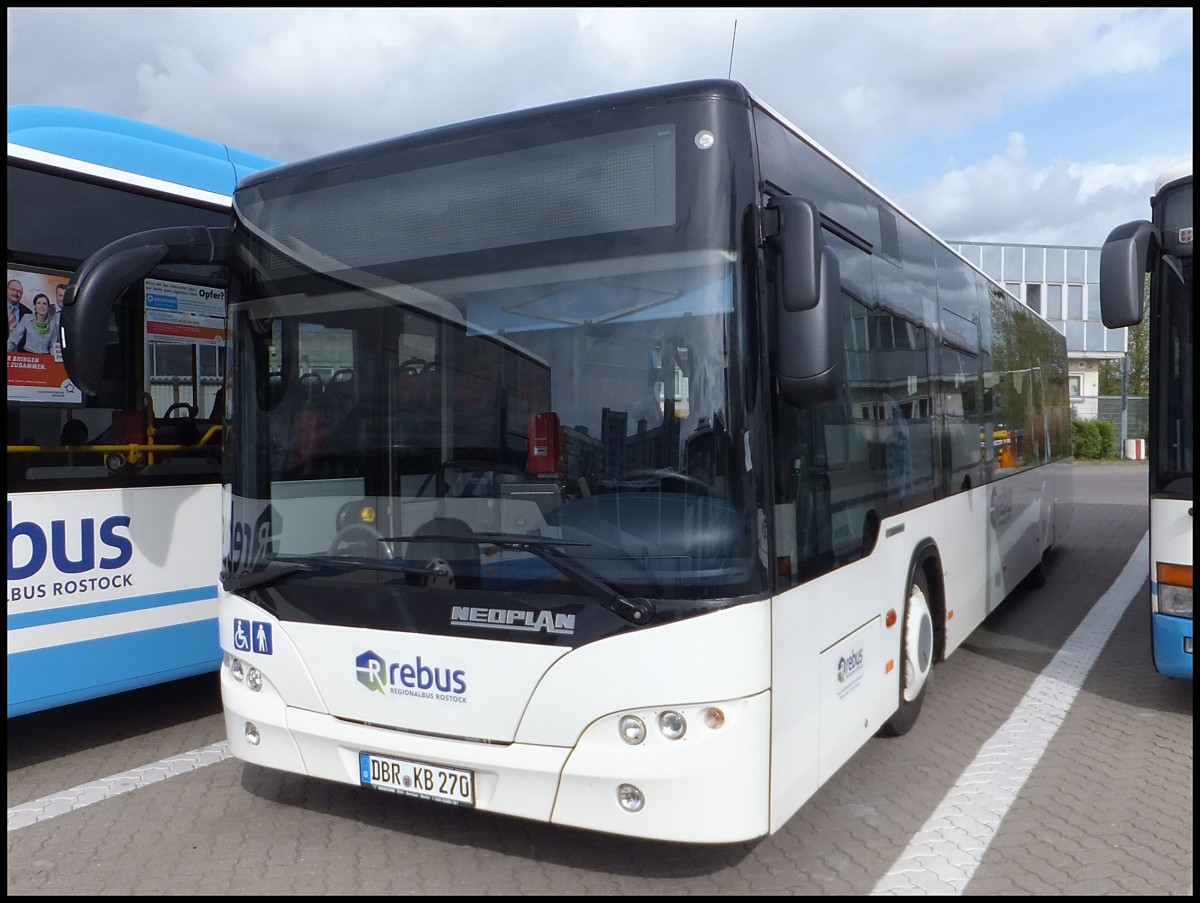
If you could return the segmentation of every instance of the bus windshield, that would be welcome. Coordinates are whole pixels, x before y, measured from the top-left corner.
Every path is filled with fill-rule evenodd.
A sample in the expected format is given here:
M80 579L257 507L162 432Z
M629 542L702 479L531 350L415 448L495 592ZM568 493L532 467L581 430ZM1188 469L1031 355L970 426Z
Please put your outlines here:
M232 307L234 428L226 444L232 468L234 510L226 564L228 590L252 592L275 555L289 562L271 590L317 619L359 624L364 614L342 598L313 612L299 590L315 581L387 580L403 595L444 589L592 595L598 580L618 595L664 600L726 599L760 590L758 538L739 407L727 362L737 340L735 243L708 219L689 224L696 248L660 253L656 233L677 220L674 127L658 125L424 168L416 179L396 161L420 161L421 153L397 157L370 192L353 180L303 193L281 191L275 182L242 191L236 203L258 271ZM587 207L585 198L546 198L571 189L573 170L624 154L631 177L605 204ZM296 556L332 556L379 563L369 579L360 566L296 570ZM486 197L469 201L461 188L480 167L489 171ZM372 223L370 233L325 228L330 205L340 212L335 222ZM441 234L437 257L419 256L431 229ZM308 172L309 183L332 177Z

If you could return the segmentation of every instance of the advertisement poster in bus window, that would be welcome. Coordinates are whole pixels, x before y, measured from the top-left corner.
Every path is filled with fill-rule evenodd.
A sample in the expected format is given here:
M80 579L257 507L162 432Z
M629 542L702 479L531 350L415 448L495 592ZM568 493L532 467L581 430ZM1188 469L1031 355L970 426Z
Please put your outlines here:
M145 305L147 341L162 343L180 343L223 346L225 342L225 289L154 279L145 279Z
M69 275L44 273L9 268L7 276L8 319L7 366L7 402L70 404L82 404L82 392L69 380L62 359L59 331L59 317L63 293L69 281Z

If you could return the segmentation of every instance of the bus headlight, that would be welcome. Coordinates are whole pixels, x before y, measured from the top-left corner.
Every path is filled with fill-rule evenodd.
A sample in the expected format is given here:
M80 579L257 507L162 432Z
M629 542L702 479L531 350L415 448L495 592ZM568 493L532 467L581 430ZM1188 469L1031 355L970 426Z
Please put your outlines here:
M635 715L624 715L619 722L619 734L624 741L631 745L638 745L645 739L646 733L645 723Z
M657 724L659 737L669 741L681 740L688 733L689 727L706 728L710 731L720 730L726 724L726 711L716 706L690 706L685 707L629 712L620 715L617 725L619 735L624 742L632 746L637 746L648 740L653 743L654 738L648 736L647 722Z
M1189 588L1159 584L1159 609L1160 613L1189 619L1193 617L1193 590Z
M627 811L632 812L638 812L644 807L645 799L643 792L638 788L631 784L626 783L619 786L617 792L618 801L621 807Z
M687 721L681 713L671 710L666 710L659 714L658 721L659 728L666 739L677 740L683 737L687 729Z
M1156 574L1158 585L1158 611L1162 614L1189 619L1193 617L1192 588L1192 566L1169 564L1159 562L1156 567Z
M262 690L265 679L263 674L258 668L248 665L236 657L228 654L225 657L231 677L238 683L243 683L253 692L258 692Z

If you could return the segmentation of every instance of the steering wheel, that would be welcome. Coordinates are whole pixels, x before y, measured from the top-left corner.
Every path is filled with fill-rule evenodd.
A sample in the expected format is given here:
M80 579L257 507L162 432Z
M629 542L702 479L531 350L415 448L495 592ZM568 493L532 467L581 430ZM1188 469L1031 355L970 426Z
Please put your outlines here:
M458 519L437 517L418 529L406 548L405 559L416 567L427 569L427 573L408 575L408 585L442 589L479 589L481 580L478 545L472 540L457 542L452 538L461 535L469 538L473 533L466 524ZM428 539L429 536L448 537L444 539Z
M707 496L714 497L718 494L712 485L694 476L676 471L648 469L639 469L622 475L620 481L631 480L642 480L653 479L657 480L672 479L681 481L687 486L694 487Z
M423 359L413 357L400 364L400 373L405 376L419 376L429 368L429 362Z
M197 418L197 409L193 404L186 402L177 402L170 405L162 415L162 419L170 418L175 411L182 410L186 412L184 416L193 419Z
M328 551L329 555L348 554L365 554L382 542L386 559L394 559L394 554L391 545L385 539L378 529L371 525L360 521L356 521L347 525L338 531L330 545Z
M417 576L414 582L418 585L429 588L446 589L455 589L457 585L455 570L450 563L440 558L433 558L423 563L430 573Z

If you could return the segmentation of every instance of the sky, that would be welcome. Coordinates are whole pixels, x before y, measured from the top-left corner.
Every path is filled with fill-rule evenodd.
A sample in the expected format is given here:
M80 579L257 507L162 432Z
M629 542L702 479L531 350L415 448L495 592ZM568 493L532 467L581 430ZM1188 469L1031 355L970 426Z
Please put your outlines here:
M227 144L284 162L464 120L575 98L699 78L732 77L944 240L1099 247L1113 226L1147 216L1156 175L1192 159L1193 8L708 8L414 8L408 9L8 8L8 103L65 105L118 114Z

